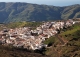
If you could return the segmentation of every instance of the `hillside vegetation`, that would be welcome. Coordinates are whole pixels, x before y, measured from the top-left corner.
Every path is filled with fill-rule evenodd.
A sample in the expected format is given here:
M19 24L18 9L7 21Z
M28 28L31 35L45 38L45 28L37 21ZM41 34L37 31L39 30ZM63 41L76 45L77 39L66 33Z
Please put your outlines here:
M41 22L13 22L11 23L10 23L3 25L7 28L13 28L11 29L15 28L26 27L32 27L33 29L37 29L35 28L39 26L43 23Z
M78 5L74 5L63 7L51 6L45 5L41 5L26 3L22 3L18 2L14 3L10 3L0 2L0 23L16 22L25 21L47 21L56 20L65 19L76 18L80 18L80 5L76 4Z

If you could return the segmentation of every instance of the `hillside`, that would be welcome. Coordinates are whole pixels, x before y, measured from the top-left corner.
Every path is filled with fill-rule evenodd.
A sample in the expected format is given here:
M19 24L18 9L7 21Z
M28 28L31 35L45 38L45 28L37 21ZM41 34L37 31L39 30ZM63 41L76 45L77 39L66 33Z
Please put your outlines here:
M48 56L37 53L36 53L33 51L29 51L25 49L13 48L15 47L8 46L4 46L0 45L0 57L48 57ZM16 51L16 52L15 53L15 51Z
M76 18L80 18L80 5L74 5L63 7L54 6L42 5L33 4L27 3L22 3L18 2L14 3L10 3L0 2L0 23L1 23L5 22L3 23L12 22L27 21L43 21L56 20L65 19Z
M76 24L70 27L64 29L60 32L61 33L57 35L59 36L55 36L55 39L54 37L52 38L57 40L58 41L54 41L53 45L49 48L47 48L45 54L48 55L52 57L80 57L80 23L79 23L77 24ZM53 41L51 40L47 41L49 40L45 41L48 43L52 43L49 41ZM62 41L63 41L63 42L62 43Z
M72 26L67 28L61 29L60 33L54 36L50 37L50 38L45 40L44 43L48 45L48 47L44 49L43 48L43 52L37 51L32 51L25 49L17 48L10 46L6 46L0 45L0 57L6 57L4 56L9 57L39 57L37 56L42 57L80 57L80 23L77 23L73 25ZM19 22L15 23L11 23L5 26L6 25L1 25L0 27L1 29L1 26L4 27L2 26L6 27L7 26L9 28L21 27L28 26L28 25L32 27L35 27L40 25L41 23L34 22L36 23L32 22ZM38 53L35 53L36 52Z

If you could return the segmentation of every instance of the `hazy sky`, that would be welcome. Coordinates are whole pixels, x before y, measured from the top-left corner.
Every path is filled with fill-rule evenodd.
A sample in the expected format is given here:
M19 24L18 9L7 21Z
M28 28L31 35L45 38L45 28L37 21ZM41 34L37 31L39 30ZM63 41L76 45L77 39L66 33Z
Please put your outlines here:
M0 2L25 2L30 3L43 4L49 5L60 6L66 6L76 4L80 4L80 0L0 0Z

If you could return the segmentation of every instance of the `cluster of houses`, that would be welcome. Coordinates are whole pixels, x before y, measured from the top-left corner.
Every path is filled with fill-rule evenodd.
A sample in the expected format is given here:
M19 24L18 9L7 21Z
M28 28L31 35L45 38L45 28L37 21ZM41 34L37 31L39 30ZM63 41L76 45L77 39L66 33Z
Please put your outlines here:
M41 49L43 47L47 47L47 45L42 42L54 35L58 33L57 29L60 30L58 29L63 29L64 26L70 26L76 23L72 20L66 20L68 21L63 22L65 21L59 21L49 22L45 22L34 30L31 30L30 27L26 27L20 28L11 29L7 30L9 29L4 29L1 31L0 32L0 44L5 45L11 45L15 47L21 47L34 50L39 49Z

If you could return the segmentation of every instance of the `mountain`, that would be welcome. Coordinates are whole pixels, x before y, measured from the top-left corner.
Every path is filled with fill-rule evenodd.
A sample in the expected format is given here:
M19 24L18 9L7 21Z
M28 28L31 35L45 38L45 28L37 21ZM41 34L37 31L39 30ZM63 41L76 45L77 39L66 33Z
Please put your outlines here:
M49 20L47 21L52 20L58 20L65 19L76 18L80 18L80 5L79 4L68 6L63 7L55 6L41 5L26 3L15 2L17 3L8 2L10 3L0 2L0 23L1 23L5 22L3 23L12 22L27 21L45 21Z
M61 14L61 18L64 19L69 19L76 18L80 18L80 4L78 4L74 5L65 7Z

